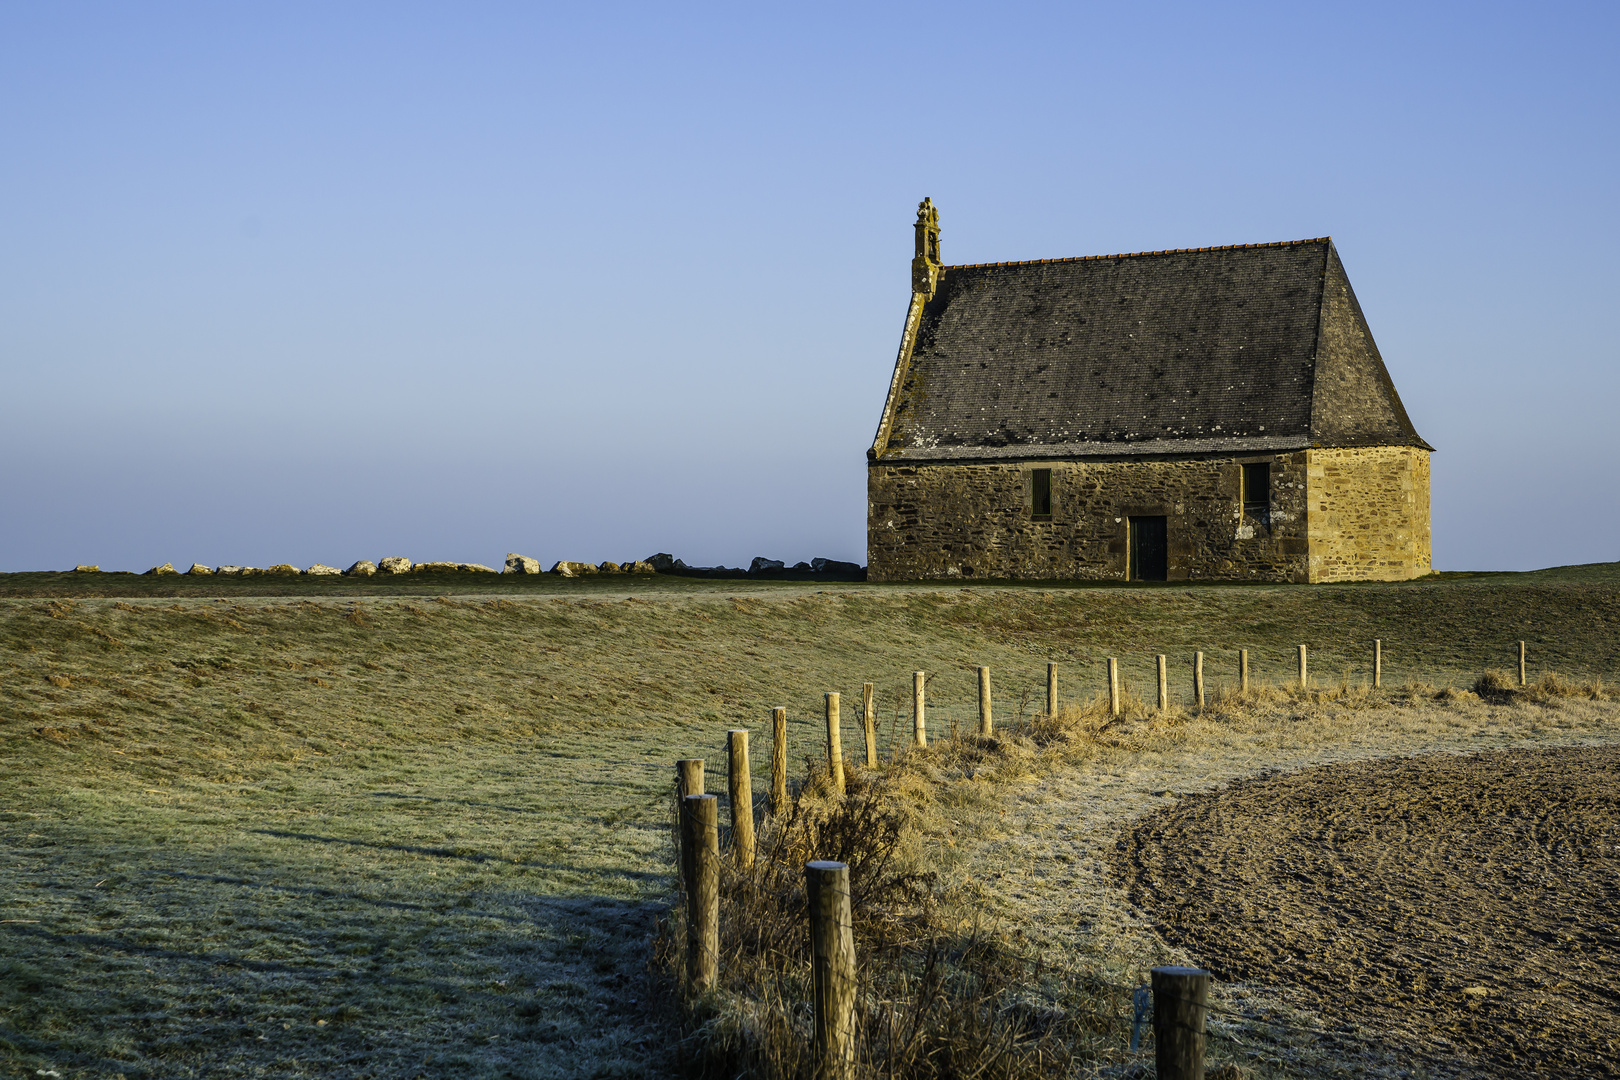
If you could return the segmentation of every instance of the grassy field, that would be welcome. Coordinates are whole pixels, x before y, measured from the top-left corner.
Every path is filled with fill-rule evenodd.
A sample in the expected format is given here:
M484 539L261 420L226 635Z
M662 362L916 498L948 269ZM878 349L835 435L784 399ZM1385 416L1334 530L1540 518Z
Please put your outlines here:
M1364 679L1373 638L1383 638L1387 680L1468 686L1485 666L1506 667L1527 639L1534 669L1612 681L1620 672L1620 575L1609 565L1517 575L1464 575L1393 586L1062 588L1045 585L908 586L668 579L492 578L389 581L146 578L120 575L10 575L0 578L0 829L0 1067L17 1076L546 1076L639 1075L675 1067L667 1007L648 998L647 941L668 898L667 790L673 758L700 755L722 777L724 729L750 726L762 748L771 706L788 706L796 758L821 753L821 692L841 690L850 718L863 681L877 684L884 746L904 730L911 670L930 670L930 727L938 733L976 717L975 664L995 669L998 719L1011 725L1039 710L1047 660L1062 661L1064 697L1088 697L1100 687L1102 659L1119 655L1128 680L1145 690L1158 652L1171 656L1177 697L1185 701L1191 652L1204 650L1212 683L1234 674L1236 649L1249 647L1256 678L1286 679L1303 642L1320 683ZM1430 746L1494 723L1501 740L1608 737L1605 715L1586 716L1567 730L1478 716L1418 738L1359 728L1292 742L1267 728L1213 765L1179 748L1170 788L1333 756L1341 742L1361 755ZM976 796L974 822L1002 816L993 799L1009 799L1027 834L944 835L964 876L989 851L1043 851L1064 836L1080 846L1065 867L1089 880L1094 871L1063 807L1123 769L1151 788L1154 757L1100 771L1082 763L1041 786ZM1057 882L1034 878L1020 896L997 892L1002 916L1049 922ZM1109 811L1109 828L1152 804L1135 789Z

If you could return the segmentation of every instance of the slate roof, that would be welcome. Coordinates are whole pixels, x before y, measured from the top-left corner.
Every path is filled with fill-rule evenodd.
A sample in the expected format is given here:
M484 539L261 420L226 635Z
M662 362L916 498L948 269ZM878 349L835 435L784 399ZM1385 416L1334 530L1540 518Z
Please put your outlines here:
M933 299L916 295L890 394L870 458L883 461L1266 451L1321 446L1401 445L1431 448L1416 434L1382 362L1329 237L1280 243L944 267Z

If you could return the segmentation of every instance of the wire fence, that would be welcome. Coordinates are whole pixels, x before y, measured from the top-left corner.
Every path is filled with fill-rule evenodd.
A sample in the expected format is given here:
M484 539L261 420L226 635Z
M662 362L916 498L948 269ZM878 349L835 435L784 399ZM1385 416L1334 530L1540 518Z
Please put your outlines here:
M1152 984L1124 985L1096 970L1070 964L1049 955L1030 955L999 941L991 945L977 941L977 947L990 949L998 960L1025 966L1020 993L1040 994L1043 975L1050 973L1097 1000L1113 995L1127 1007L1121 1011L1083 1007L1062 991L1047 995L1053 1008L1070 1017L1082 1017L1118 1031L1129 1055L1144 1053L1145 1036L1157 1007L1190 1006L1199 1019L1200 1035L1251 1051L1260 1043L1278 1044L1303 1039L1320 1044L1342 1044L1346 1038L1359 1043L1357 1026L1290 1023L1269 1015L1154 991ZM887 712L887 702L868 685L858 721L868 729L868 755L871 765L897 761L913 743L904 723L907 704L914 706L915 746L924 746L922 714L925 699L933 710L928 719L948 726L942 742L978 734L972 722L976 711L980 731L990 729L989 669L967 667L959 673L952 671L941 686L951 684L951 694L934 694L937 673L917 673L913 694L895 693L886 755L877 754L872 728L883 723L874 713ZM1031 708L1038 691L1026 691L1017 697L1012 730L1022 730L1027 719L1055 711L1055 672L1048 668L1045 708ZM809 769L833 767L831 754L838 745L838 708L829 693L826 762L805 761ZM799 858L783 858L762 845L756 858L779 873L796 874L804 867ZM1125 688L1111 662L1109 693L1105 700L1117 718ZM1305 646L1297 652L1297 691L1311 693ZM937 947L939 934L931 930L934 940L888 941L888 948ZM1159 711L1168 707L1164 683L1164 657L1159 657ZM1199 706L1204 705L1201 653L1195 661ZM870 1006L895 1008L906 1005L900 1000L885 1003L868 994ZM1375 670L1382 675L1382 642L1374 642ZM1242 653L1243 684L1248 683L1248 656ZM785 763L785 755L773 756L773 771ZM1017 1040L1018 1019L1013 1018L1010 1039ZM1517 685L1527 685L1522 664ZM842 782L833 786L843 796ZM863 969L856 978L867 981ZM773 775L773 792L779 779Z

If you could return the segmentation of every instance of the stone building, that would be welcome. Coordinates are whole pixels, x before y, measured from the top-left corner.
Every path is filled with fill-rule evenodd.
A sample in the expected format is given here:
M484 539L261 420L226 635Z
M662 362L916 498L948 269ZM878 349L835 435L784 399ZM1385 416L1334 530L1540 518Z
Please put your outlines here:
M869 459L868 575L871 580L950 578L1333 581L1409 579L1430 572L1429 446L1416 432L1389 377L1331 239L961 266L941 265L937 210L925 199L918 212L911 302L890 389Z

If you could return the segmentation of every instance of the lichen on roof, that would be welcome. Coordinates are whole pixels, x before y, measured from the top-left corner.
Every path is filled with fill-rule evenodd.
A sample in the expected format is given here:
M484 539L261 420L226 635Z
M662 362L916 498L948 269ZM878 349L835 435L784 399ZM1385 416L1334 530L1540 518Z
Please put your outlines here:
M1272 243L942 267L932 297L913 296L922 309L902 349L871 458L888 461L1018 456L1085 456L1094 454L1219 452L1315 445L1403 445L1424 447L1400 402L1329 237Z

